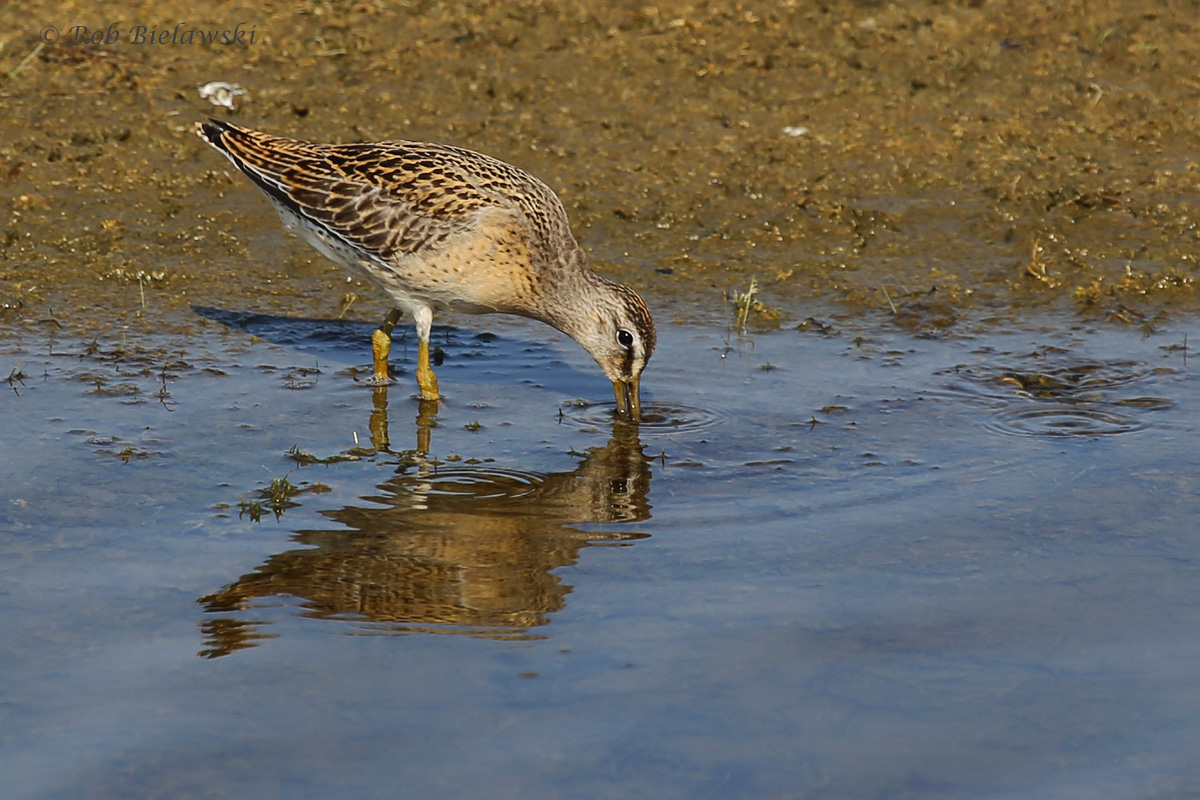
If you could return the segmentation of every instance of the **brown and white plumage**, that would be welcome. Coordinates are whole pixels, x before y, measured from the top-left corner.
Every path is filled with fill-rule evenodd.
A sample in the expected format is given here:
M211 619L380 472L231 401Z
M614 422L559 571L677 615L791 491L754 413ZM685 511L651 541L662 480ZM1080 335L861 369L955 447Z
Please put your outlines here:
M402 310L412 314L419 338L417 377L423 399L437 399L437 382L428 362L428 341L434 310L450 309L472 313L508 313L541 320L571 336L591 354L614 386L619 409L637 419L640 411L640 376L656 345L656 329L646 304L634 290L605 279L587 267L558 197L544 183L523 171L489 156L450 146L402 141L333 145L276 137L215 120L197 124L197 133L249 177L269 197L287 228L303 237L327 257L387 292L395 308L374 336L375 380L386 383L390 333Z

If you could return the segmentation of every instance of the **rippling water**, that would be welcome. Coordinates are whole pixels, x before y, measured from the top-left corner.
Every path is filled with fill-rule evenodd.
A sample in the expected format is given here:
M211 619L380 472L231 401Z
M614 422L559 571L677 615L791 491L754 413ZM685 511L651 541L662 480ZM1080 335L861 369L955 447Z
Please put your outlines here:
M985 353L973 364L956 366L944 374L953 374L960 384L950 388L987 402L991 407L988 424L996 432L1033 436L1092 436L1126 433L1138 430L1148 421L1144 411L1170 408L1175 402L1167 398L1129 395L1130 387L1151 383L1149 379L1178 372L1174 367L1155 367L1148 363L1122 360L1105 361L1080 359L1051 346L1018 356L1007 354L991 359Z
M1146 338L1126 330L1046 329L926 341L832 319L822 335L792 330L742 339L698 328L668 325L644 385L645 421L636 426L614 419L607 383L572 344L518 324L487 334L441 330L443 405L420 405L405 382L381 393L361 384L370 327L253 316L224 321L235 332L157 351L120 344L6 342L0 372L22 376L0 387L2 635L6 797L243 797L1180 797L1200 786L1192 742L1200 737L1200 644L1197 428L1199 386L1177 330Z
M645 437L671 433L688 433L706 428L719 422L722 416L715 410L676 404L648 402L643 408L638 432ZM576 427L594 429L600 426L611 425L615 412L615 403L599 403L593 404L581 401L575 401L565 405L565 420Z

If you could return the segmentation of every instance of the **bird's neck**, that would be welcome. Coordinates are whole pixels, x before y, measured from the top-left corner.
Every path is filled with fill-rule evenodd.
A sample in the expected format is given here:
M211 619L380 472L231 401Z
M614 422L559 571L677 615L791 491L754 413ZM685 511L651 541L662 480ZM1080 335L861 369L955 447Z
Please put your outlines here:
M548 277L550 282L543 296L546 301L538 316L557 329L577 340L584 329L592 325L590 318L601 307L605 305L611 282L598 274L585 265L581 257L573 267L552 271Z

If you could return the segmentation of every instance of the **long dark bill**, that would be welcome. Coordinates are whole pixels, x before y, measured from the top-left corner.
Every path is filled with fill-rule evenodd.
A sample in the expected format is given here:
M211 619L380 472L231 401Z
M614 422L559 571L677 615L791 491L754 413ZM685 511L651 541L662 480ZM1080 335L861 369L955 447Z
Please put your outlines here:
M632 421L639 422L641 415L640 392L640 381L638 377L627 380L616 380L612 382L616 399L618 413L627 415Z

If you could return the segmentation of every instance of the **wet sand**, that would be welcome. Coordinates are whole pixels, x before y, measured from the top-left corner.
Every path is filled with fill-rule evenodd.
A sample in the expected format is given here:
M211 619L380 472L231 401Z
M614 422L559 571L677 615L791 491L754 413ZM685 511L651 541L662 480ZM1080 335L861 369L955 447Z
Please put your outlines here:
M902 327L930 334L1052 307L1084 318L1155 328L1166 316L1196 309L1197 81L1191 76L1200 51L1195 9L1181 2L1146 6L1131 1L1093 3L796 3L422 2L399 8L301 3L233 15L218 5L150 4L133 13L114 2L68 12L43 1L0 8L0 181L6 218L0 221L0 326L96 333L194 329L193 304L278 313L372 319L384 309L374 293L281 232L274 214L251 186L190 133L195 120L208 113L281 134L339 142L400 138L440 141L487 152L538 174L559 192L598 269L649 294L667 318L706 319L724 313L722 299L757 278L760 325L795 323L825 302L889 318ZM223 80L246 87L233 113L199 98L197 86ZM77 43L78 26L118 34L112 43ZM230 44L197 45L199 31L229 32Z

